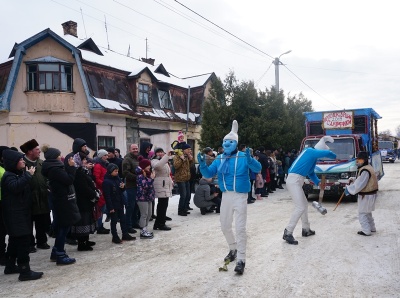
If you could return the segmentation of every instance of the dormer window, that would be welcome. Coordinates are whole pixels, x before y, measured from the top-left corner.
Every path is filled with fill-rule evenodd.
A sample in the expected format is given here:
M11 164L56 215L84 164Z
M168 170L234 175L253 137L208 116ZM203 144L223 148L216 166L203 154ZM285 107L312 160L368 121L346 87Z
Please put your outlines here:
M63 63L28 63L27 66L27 91L42 91L65 92L72 92L72 65Z
M150 91L149 85L139 83L138 86L138 104L141 105L149 106L150 105L149 100L149 89Z
M161 109L162 108L169 109L173 109L172 103L171 100L170 92L165 90L158 89L158 95Z

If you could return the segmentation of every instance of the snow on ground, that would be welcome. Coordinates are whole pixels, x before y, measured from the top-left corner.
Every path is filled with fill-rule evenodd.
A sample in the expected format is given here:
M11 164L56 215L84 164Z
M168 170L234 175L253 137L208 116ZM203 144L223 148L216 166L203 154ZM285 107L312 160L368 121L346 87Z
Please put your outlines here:
M297 227L293 235L299 242L298 246L287 245L282 239L282 234L292 212L292 203L286 190L279 190L266 199L248 205L248 239L246 269L243 276L234 275L234 264L230 264L228 272L218 272L228 249L220 229L218 213L202 216L196 207L188 217L177 216L178 195L171 198L168 214L173 220L167 223L172 227L172 231L155 231L153 240L138 240L117 245L111 243L111 235L93 235L90 239L97 242L93 252L78 252L74 246L66 245L68 254L77 259L77 264L61 267L49 261L50 250L41 250L31 255L31 266L33 270L44 271L44 277L38 281L18 282L18 275L0 275L0 297L185 297L399 297L400 285L400 186L398 182L400 177L400 161L384 165L386 175L380 182L380 197L374 215L378 231L371 237L356 235L359 228L356 203L345 202L333 211L337 198L324 199L323 206L329 210L324 217L309 205L309 216L312 229L316 229L316 237L301 238L301 223Z

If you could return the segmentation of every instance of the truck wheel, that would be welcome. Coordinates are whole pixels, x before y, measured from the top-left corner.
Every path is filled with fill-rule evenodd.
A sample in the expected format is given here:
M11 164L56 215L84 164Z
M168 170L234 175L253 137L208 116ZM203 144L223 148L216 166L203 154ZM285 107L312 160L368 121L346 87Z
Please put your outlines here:
M357 202L357 197L359 196L355 195L351 195L350 197L350 201L353 202Z
M390 160L390 163L394 163L394 160Z

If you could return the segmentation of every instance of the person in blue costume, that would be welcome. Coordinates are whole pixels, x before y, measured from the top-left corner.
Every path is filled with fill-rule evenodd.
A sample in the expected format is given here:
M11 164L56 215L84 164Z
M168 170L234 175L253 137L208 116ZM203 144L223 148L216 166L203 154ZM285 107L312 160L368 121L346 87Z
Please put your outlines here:
M336 154L329 150L329 148L325 143L326 141L333 143L334 141L332 137L324 135L314 147L307 148L300 153L300 154L289 169L286 184L288 190L292 198L294 204L294 208L288 225L284 231L283 239L290 244L297 245L298 243L293 236L293 232L300 218L302 222L302 236L305 237L315 235L315 231L311 230L308 218L308 202L306 197L302 188L306 175L312 180L315 185L320 185L320 180L314 172L317 160L321 158L325 158L336 159Z
M208 166L203 155L199 152L197 156L201 173L206 178L211 178L217 174L219 187L223 193L223 197L220 210L220 217L221 229L229 246L229 252L223 261L233 261L237 258L235 270L238 274L243 274L245 266L247 234L246 233L247 209L247 196L251 188L249 174L249 169L257 173L261 170L261 164L251 156L249 148L242 152L237 150L238 140L238 122L234 120L232 126L232 130L224 137L222 145L224 149L223 153L217 156L215 160ZM235 216L236 238L233 232L232 225Z

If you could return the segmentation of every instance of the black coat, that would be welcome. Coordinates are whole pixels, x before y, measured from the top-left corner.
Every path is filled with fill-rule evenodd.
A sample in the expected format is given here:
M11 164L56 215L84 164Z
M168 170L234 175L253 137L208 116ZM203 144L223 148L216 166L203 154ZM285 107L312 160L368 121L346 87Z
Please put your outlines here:
M261 172L262 176L265 178L266 176L266 172L269 168L270 166L268 158L265 153L260 152L258 155L259 159L258 161L259 161L262 167Z
M32 210L32 197L29 183L31 182L32 177L29 172L19 171L16 168L18 162L23 156L21 153L10 150L4 150L3 155L4 167L6 171L3 176L1 182L1 193L3 218L7 233L11 236L16 237L30 235L32 231L31 208Z
M114 177L107 173L105 176L102 186L103 188L103 194L106 202L107 208L108 211L115 209L115 210L120 209L122 209L124 204L124 189L121 189L119 186L122 181L119 177L118 175Z
M93 211L95 201L96 197L96 189L95 184L93 180L89 174L85 172L84 168L79 168L76 172L74 183L75 191L76 192L77 204L80 212L89 212Z
M63 227L67 227L77 223L80 219L80 215L76 200L76 196L73 183L75 178L76 168L72 166L63 167L65 166L60 160L48 159L43 162L42 173L43 175L48 178L53 205L53 210L55 214L57 225Z

